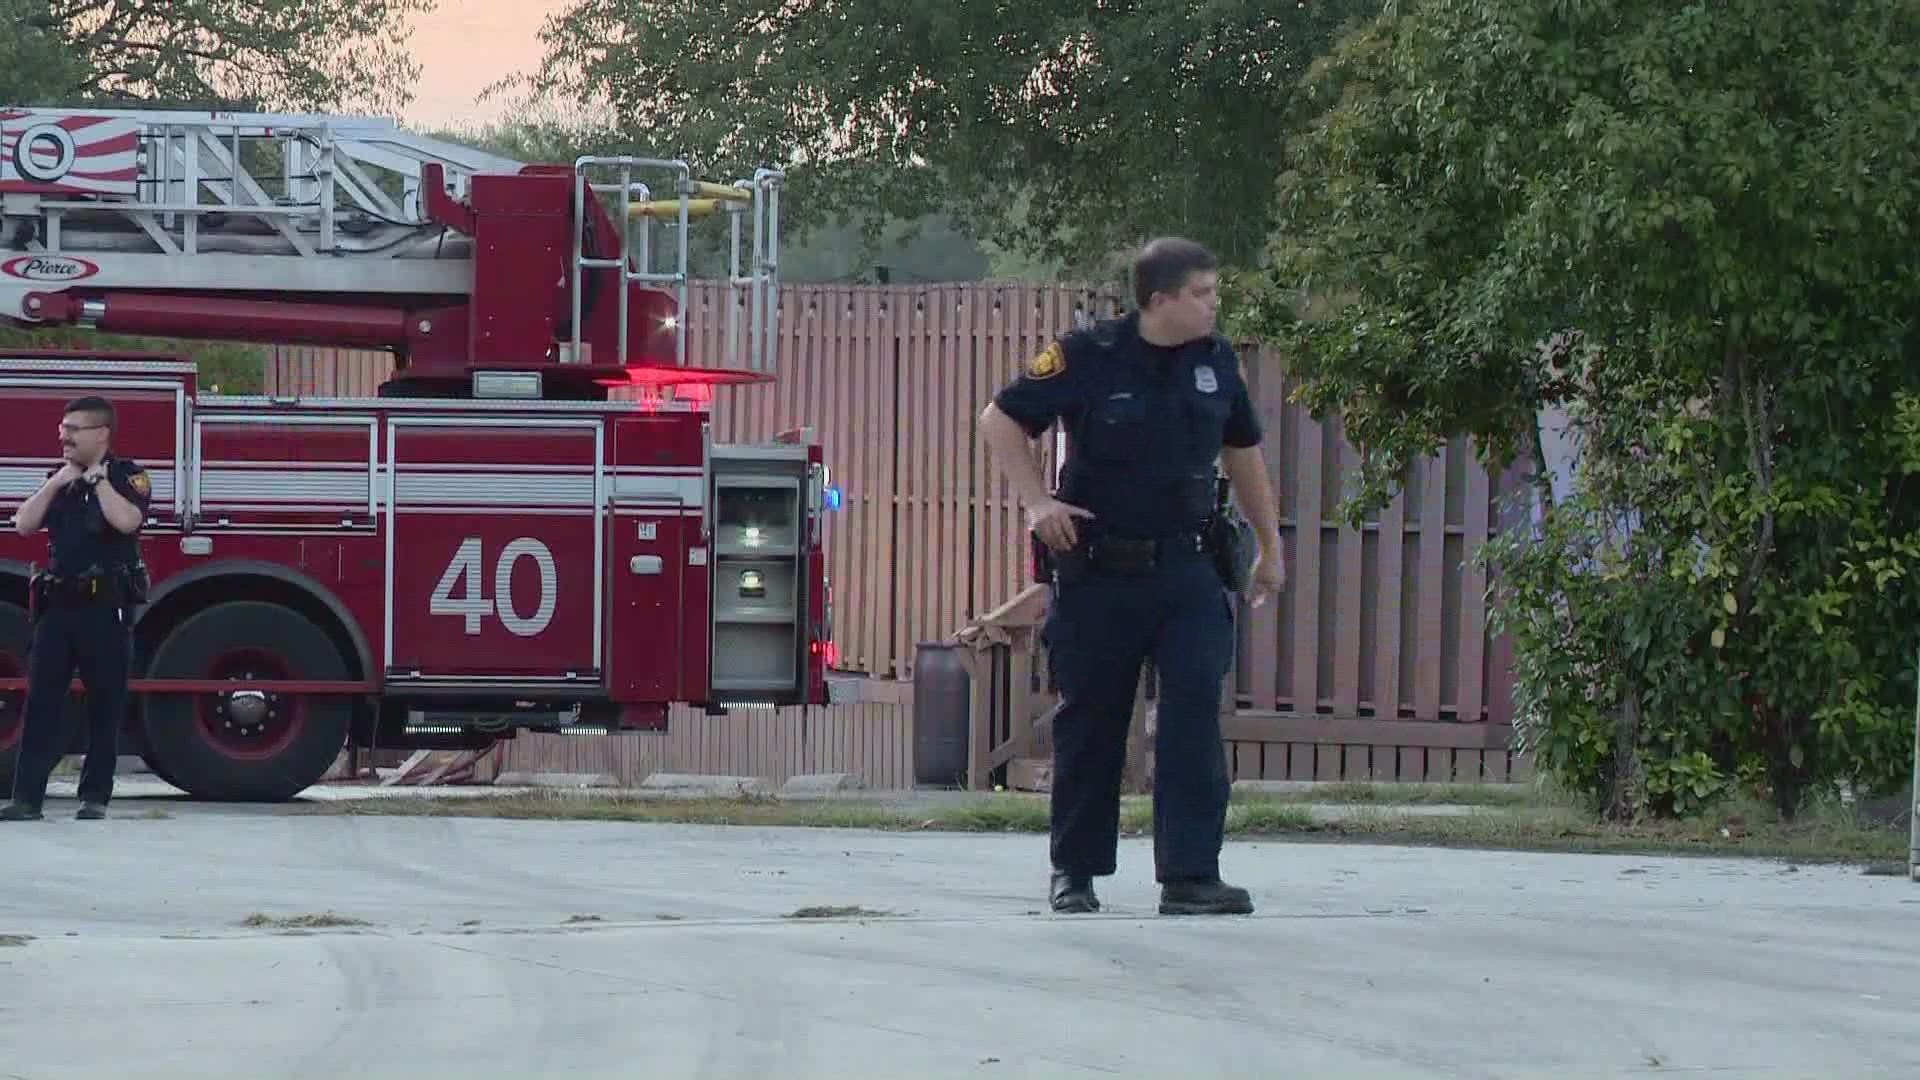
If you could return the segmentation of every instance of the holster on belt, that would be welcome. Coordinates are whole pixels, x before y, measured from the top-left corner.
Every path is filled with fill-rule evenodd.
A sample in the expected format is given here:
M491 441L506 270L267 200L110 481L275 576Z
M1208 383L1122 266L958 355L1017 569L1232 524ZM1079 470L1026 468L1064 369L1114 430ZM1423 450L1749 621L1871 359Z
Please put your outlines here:
M1231 501L1230 482L1226 476L1220 475L1215 478L1214 503L1203 531L1205 547L1224 586L1233 594L1243 594L1250 583L1256 543L1251 524L1240 514Z
M1206 527L1206 548L1223 583L1229 591L1238 594L1244 592L1250 582L1255 544L1250 523L1237 513L1229 509L1215 514Z
M95 606L120 607L141 602L145 578L144 569L136 573L124 569L110 570L91 569L79 575L58 575L48 572L35 574L31 583L31 605L36 616L49 608Z
M1031 579L1034 584L1050 584L1054 581L1057 568L1054 552L1040 537L1037 532L1030 530L1028 536L1030 552L1030 571Z

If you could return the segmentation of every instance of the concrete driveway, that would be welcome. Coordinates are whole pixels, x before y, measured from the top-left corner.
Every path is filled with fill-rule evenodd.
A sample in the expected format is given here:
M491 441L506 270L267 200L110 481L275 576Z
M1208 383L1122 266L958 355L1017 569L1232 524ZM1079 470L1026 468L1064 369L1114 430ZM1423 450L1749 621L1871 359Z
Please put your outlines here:
M46 823L0 824L0 1077L728 1077L1600 1077L1707 1072L1730 1077L1909 1077L1920 1075L1920 888L1902 878L1762 862L1515 854L1283 843L1230 844L1228 876L1255 889L1256 916L1183 920L1156 916L1148 843L1127 841L1101 916L1044 915L1045 837L975 836L437 818L291 816L248 807L202 808L148 819L134 800L105 823L75 823L65 802Z

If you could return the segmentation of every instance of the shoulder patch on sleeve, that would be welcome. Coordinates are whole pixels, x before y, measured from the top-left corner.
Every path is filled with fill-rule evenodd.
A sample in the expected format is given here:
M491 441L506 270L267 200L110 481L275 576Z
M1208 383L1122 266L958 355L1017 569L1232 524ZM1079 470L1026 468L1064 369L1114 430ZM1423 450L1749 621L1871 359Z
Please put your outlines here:
M128 478L129 486L143 497L150 495L151 484L147 472L142 469L134 471Z
M1026 368L1027 375L1034 379L1044 379L1056 376L1065 370L1066 363L1064 353L1058 341L1054 341L1028 361Z

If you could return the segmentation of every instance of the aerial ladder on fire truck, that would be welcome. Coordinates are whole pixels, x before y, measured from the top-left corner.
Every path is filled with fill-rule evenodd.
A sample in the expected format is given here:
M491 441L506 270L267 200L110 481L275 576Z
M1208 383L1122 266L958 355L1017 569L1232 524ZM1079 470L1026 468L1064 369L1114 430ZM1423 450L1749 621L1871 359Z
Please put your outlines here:
M713 183L673 157L587 156L565 164L530 164L405 131L386 119L336 115L0 109L0 317L25 328L77 326L123 335L388 350L395 368L374 398L288 400L211 395L194 385L192 365L120 356L7 352L0 360L0 515L38 486L60 402L85 391L113 394L122 417L114 448L148 466L155 488L143 546L154 583L139 622L130 740L159 773L193 793L222 798L286 798L320 777L343 746L480 747L521 730L659 729L671 705L802 704L824 701L832 635L819 517L833 499L817 439L803 426L753 446L716 445L707 408L716 386L770 381L779 333L780 168ZM0 535L0 779L18 739L26 576L37 551ZM718 219L726 231L723 346L689 334L695 226Z
M635 367L671 382L701 377L660 370L687 366L686 308L692 219L724 214L731 233L727 366L749 378L768 369L777 326L780 169L764 168L729 185L696 180L685 160L587 156L567 165L529 165L402 130L386 119L344 116L101 111L71 113L0 111L0 315L30 325L76 324L125 334L310 344L392 350L404 385L470 383L471 369L548 372L563 397L596 379L629 377ZM742 224L750 231L749 266L742 268ZM672 237L663 256L656 232Z

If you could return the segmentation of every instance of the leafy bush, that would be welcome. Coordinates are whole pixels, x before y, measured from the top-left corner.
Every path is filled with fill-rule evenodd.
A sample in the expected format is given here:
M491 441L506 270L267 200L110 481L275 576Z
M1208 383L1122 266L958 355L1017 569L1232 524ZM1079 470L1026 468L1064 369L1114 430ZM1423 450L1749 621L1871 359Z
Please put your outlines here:
M1733 789L1758 790L1790 816L1813 788L1845 780L1871 791L1897 786L1910 768L1917 601L1908 581L1920 567L1919 340L1908 320L1920 296L1913 225L1920 220L1920 149L1910 103L1920 99L1920 6L1901 0L1579 3L1562 0L1436 0L1399 6L1347 37L1309 81L1322 115L1291 147L1269 267L1233 282L1248 315L1240 327L1290 351L1300 399L1319 415L1338 410L1367 460L1349 511L1356 519L1392 495L1408 463L1465 433L1501 466L1527 453L1542 465L1541 412L1566 408L1578 440L1572 495L1544 509L1537 536L1500 538L1486 553L1516 657L1521 732L1546 768L1617 816L1684 813Z

